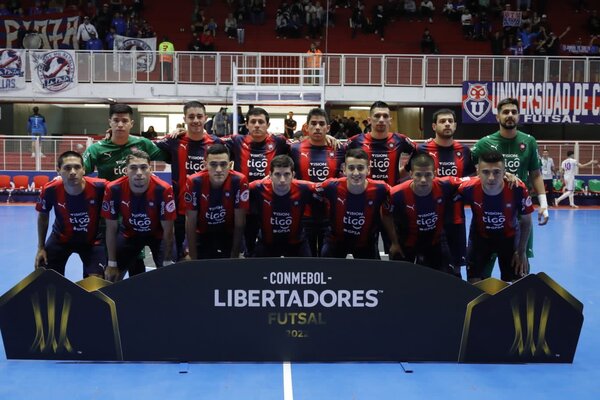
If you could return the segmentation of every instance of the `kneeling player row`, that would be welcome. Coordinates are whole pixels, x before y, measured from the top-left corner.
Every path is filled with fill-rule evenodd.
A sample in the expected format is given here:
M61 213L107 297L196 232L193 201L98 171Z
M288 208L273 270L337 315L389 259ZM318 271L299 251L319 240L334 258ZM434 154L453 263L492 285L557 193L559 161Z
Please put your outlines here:
M206 161L206 170L190 176L180 199L180 210L185 210L187 235L191 258L238 257L244 236L247 255L260 257L307 256L379 258L377 233L382 230L391 259L402 259L450 272L461 264L465 251L463 202L471 204L474 216L471 232L472 249L469 266L469 279L478 280L490 253L498 252L503 280L513 280L527 271L527 258L523 255L530 225L531 201L524 185L520 182L514 187L505 186L503 158L500 153L485 154L480 158L479 177L467 181L435 178L433 159L425 153L411 159L411 179L390 189L386 183L369 179L369 162L367 153L360 149L348 150L343 169L345 176L318 184L294 179L294 162L286 155L277 156L271 161L269 177L248 184L246 177L231 170L230 156L225 146L217 144L208 149ZM43 188L38 205L40 236L36 266L46 265L63 273L66 261L71 253L78 252L84 262L86 275L104 275L110 279L119 279L126 271L135 274L136 256L146 245L150 247L157 267L171 259L173 221L176 217L175 200L170 186L151 174L148 154L136 151L127 158L127 176L107 184L102 180L84 177L79 153L67 152L59 158L59 178ZM108 262L104 263L104 250L97 235L100 213L105 219ZM48 222L48 213L54 206L57 218L52 233L44 245Z

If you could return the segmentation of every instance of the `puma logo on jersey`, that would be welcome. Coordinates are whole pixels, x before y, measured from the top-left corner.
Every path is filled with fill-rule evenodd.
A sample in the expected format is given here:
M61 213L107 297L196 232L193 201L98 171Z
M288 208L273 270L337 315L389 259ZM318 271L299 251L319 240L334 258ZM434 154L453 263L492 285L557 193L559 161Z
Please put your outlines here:
M262 200L268 205L271 206L271 202L265 199Z
M129 207L130 202L128 202L121 200L121 204L124 204L128 209Z
M479 206L477 207L482 208L482 203L479 203L474 201L474 203L473 201L474 205Z
M66 210L66 203L63 203L57 202L57 204L60 208L61 207Z
M203 194L201 194L202 198L206 200L210 199L209 198L209 195Z
M415 211L415 205L408 205L407 203L406 207L414 211Z
M345 204L345 200L341 199L342 198L337 197L337 201L341 202L343 206Z
M180 143L179 146L187 150L187 144Z
M307 158L309 158L309 153L305 152L301 152L301 156L303 156Z

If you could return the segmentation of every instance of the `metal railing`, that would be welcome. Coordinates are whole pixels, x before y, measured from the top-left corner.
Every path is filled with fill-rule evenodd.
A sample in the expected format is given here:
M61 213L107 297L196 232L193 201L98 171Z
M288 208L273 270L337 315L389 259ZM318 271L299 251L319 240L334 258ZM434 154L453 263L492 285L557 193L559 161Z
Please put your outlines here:
M586 82L600 82L600 57L475 56L471 55L404 55L324 54L319 57L319 64L323 64L325 85L334 86L460 86L463 81ZM157 57L157 52L127 51L76 51L79 83L165 83L231 85L234 79L234 66L254 73L258 82L262 75L272 75L274 70L281 76L298 75L298 70L308 68L312 56L304 53L277 53L175 52L173 80L168 81L161 78L160 63L156 62L150 69L144 62L131 62L137 58L150 59L148 52ZM31 71L26 61L26 79L30 80Z
M56 171L56 159L63 151L72 150L82 153L93 141L90 137L82 136L47 137L34 140L28 136L0 136L0 170L8 171L12 170L17 171L27 170L34 171ZM571 150L575 151L575 158L583 163L595 159L600 160L600 141L548 141L542 140L538 142L539 151L548 150L555 163L557 170L560 166L560 162L567 157L567 151ZM600 175L600 166L592 165L579 169L579 175ZM158 171L168 171L170 167L163 162L153 162L153 170ZM462 143L471 146L477 141L473 140L461 140ZM416 143L422 143L424 140L415 140Z

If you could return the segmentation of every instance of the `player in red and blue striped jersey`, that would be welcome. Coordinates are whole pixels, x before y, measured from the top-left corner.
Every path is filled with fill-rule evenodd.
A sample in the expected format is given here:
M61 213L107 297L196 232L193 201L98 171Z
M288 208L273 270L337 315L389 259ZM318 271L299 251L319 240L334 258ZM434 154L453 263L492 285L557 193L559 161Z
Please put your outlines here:
M474 175L476 171L471 156L469 147L455 140L454 136L457 126L455 112L449 109L440 109L433 113L432 128L436 136L417 147L419 153L423 152L432 156L435 163L436 177L454 177L459 178ZM448 209L444 228L452 257L452 263L455 269L455 275L460 276L460 267L466 263L466 233L464 221L464 207L462 201L455 201L453 209ZM455 223L455 220L461 220L463 223Z
M186 187L182 196L180 208L186 209L186 233L192 259L227 258L239 258L241 242L246 219L246 214L249 208L249 191L247 178L243 174L231 170L230 156L227 147L221 144L214 144L208 150L206 157L206 170L199 172L188 177Z
M411 159L411 179L393 187L391 191L389 207L384 207L384 211L393 215L399 243L401 247L401 255L390 249L390 258L399 259L430 267L445 272L454 273L450 251L448 247L445 229L446 217L448 213L454 216L456 224L464 223L461 214L452 214L456 190L462 181L457 178L439 178L435 176L434 158L428 154L421 153Z
M302 217L306 208L311 206L315 189L313 182L294 180L294 163L288 155L278 155L271 160L269 177L262 180L250 183L250 191L251 213L257 216L260 226L257 245L252 256L259 257L277 257L281 256L306 257L311 255L302 222Z
M184 104L184 121L188 130L178 136L169 135L155 144L164 152L170 156L172 183L175 198L178 199L185 188L187 177L204 169L207 150L212 144L223 143L218 137L208 134L204 128L207 116L204 104L197 101L191 101ZM177 215L174 226L175 232L175 240L178 260L182 259L186 253L183 247L185 236L185 209L179 209Z
M498 254L502 280L510 282L520 278L529 272L529 268L527 256L527 243L532 227L531 214L534 210L531 198L524 183L519 181L513 189L505 182L505 168L503 154L497 151L489 151L479 155L479 162L477 167L478 177L464 183L459 187L458 192L465 203L470 205L472 210L471 235L467 273L470 282L476 282L482 279L484 266L489 262L490 256L494 253Z
M402 134L390 132L391 123L392 119L389 106L385 102L377 101L371 105L368 121L372 128L371 132L361 134L356 136L349 140L347 149L361 148L369 154L370 166L369 178L376 180L383 180L391 186L398 184L402 178L408 175L407 171L401 164L401 157L403 153L413 155L416 151L416 146L408 137Z
M330 230L325 240L321 255L325 257L345 258L348 254L352 254L354 258L373 259L379 259L378 242L378 236L381 226L381 206L389 200L389 187L385 182L368 179L369 169L369 156L363 149L350 149L346 152L343 170L346 177L328 180L317 185L317 193L326 203L328 207L330 225ZM395 241L395 234L392 227L389 232L393 244Z
M35 259L35 268L44 267L54 270L64 275L66 263L71 254L77 253L83 263L83 277L94 276L103 277L106 260L105 248L99 237L99 226L102 201L107 181L103 179L84 177L83 157L79 153L72 151L66 151L59 156L57 162L57 169L59 177L46 184L42 189L36 207L38 213L38 248ZM54 209L55 219L50 236L46 239L49 222L49 212Z
M344 160L344 148L336 149L336 145L327 144L327 135L329 131L329 123L326 111L319 108L315 108L309 111L307 118L308 139L291 144L290 155L294 162L296 178L317 183L323 182L327 179L338 177ZM315 203L312 208L308 209L304 216L304 224L311 251L312 257L317 257L320 253L329 224L323 205Z
M269 173L271 160L277 155L289 153L289 143L284 135L272 135L267 131L270 125L268 112L262 108L258 107L254 107L247 112L246 125L249 131L247 135L234 135L229 139L231 140L230 147L234 161L234 169L247 177L249 182L265 178Z
M102 215L106 220L106 244L108 255L108 265L105 271L105 278L112 281L122 279L127 270L131 275L137 273L132 270L136 257L145 246L150 247L156 267L163 267L163 260L171 260L173 225L176 215L176 207L172 187L167 183L152 174L149 155L142 151L133 151L126 159L126 167L127 175L108 184L105 193L102 208Z

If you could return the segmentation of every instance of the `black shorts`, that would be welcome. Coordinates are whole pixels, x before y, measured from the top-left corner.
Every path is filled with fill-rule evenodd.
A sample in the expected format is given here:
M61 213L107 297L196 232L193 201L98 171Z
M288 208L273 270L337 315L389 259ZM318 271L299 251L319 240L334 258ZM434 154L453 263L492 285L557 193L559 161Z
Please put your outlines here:
M119 270L123 271L127 270L131 276L144 271L139 271L134 267L139 254L146 246L150 247L155 265L158 268L162 267L164 254L163 250L162 241L151 236L135 236L131 238L125 238L121 232L117 236L117 263Z
M232 246L233 234L223 233L207 233L205 234L197 234L197 259L207 259L230 258Z
M489 238L484 238L474 232L470 235L469 252L469 258L467 268L467 275L469 279L476 278L482 279L485 266L489 263L492 255L497 253L501 274L501 279L509 283L520 277L516 275L512 266L512 259L516 248L515 237L504 237L500 236Z
M266 245L259 240L254 250L252 257L311 257L311 252L307 241L305 240L298 244L288 244L284 243L271 245Z
M456 267L466 265L466 228L464 223L460 224L445 224L444 229L448 246L451 256L451 263Z
M436 244L423 245L414 247L407 247L403 248L404 255L405 257L400 260L432 268L436 270L454 275L454 270L451 265L451 256L447 244L443 241Z
M379 260L380 258L378 246L376 242L370 243L363 247L352 246L336 243L329 240L325 240L321 254L322 257L337 258L346 258L349 253L356 259L374 259Z
M54 270L64 275L65 271L65 267L69 257L74 253L78 254L83 264L83 278L87 277L92 274L102 276L104 275L104 265L106 265L106 251L104 245L100 244L93 245L89 244L78 244L60 243L59 239L52 233L45 243L45 247L48 261L47 268Z

